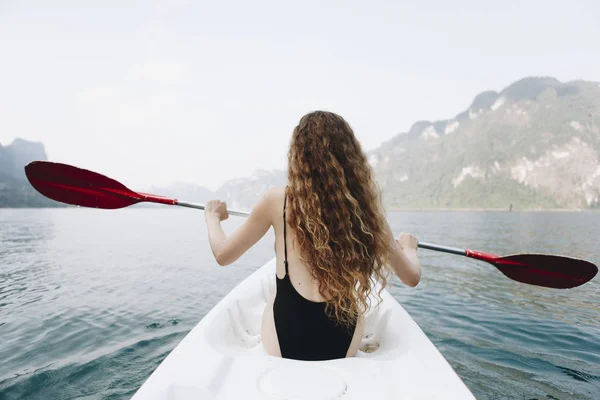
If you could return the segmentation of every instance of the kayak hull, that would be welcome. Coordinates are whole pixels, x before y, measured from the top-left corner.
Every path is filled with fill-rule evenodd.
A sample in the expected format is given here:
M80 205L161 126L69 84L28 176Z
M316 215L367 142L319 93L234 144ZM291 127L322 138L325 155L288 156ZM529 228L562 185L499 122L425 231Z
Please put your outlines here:
M475 398L448 363L406 311L385 289L382 293L383 301L378 307L373 307L365 317L365 330L359 351L355 357L324 361L298 361L267 355L260 340L260 328L265 304L275 289L275 260L273 259L244 280L217 304L188 334L165 359L134 395L132 400L235 399L360 399L366 398L388 399L423 399L466 400Z

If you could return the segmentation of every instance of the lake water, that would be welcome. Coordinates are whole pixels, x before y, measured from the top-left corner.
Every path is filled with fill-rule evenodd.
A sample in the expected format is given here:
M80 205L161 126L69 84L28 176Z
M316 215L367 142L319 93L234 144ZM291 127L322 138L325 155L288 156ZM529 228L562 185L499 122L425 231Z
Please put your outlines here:
M225 268L217 266L209 249L203 213L185 209L132 209L110 211L87 209L0 209L0 399L128 399L191 328L232 288L274 255L272 232L234 264ZM571 290L546 289L513 282L487 263L419 249L423 267L422 281L417 288L406 288L396 278L390 289L446 358L478 399L600 399L600 279ZM600 263L600 213L410 212L388 214L394 232L411 232L423 241L501 254L533 252L562 254ZM233 216L224 225L227 232L235 228L242 220ZM399 394L403 384L398 380Z

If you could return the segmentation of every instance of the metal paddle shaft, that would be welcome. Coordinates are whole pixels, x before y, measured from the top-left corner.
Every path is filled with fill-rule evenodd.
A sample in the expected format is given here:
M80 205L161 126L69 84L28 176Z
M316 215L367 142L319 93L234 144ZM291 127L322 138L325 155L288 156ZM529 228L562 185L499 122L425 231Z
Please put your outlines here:
M64 164L41 161L34 161L25 167L26 176L33 187L45 196L59 202L86 207L109 209L123 208L141 202L150 202L205 210L205 205L185 202L166 197L133 191L117 181L95 172ZM529 284L553 288L570 288L582 285L590 280L596 275L598 270L595 265L587 261L561 256L537 254L521 254L502 257L492 254L422 242L417 245L421 248L469 257L491 263L510 279ZM243 211L228 210L229 214L246 217L250 214Z
M422 248L435 251L442 252L459 255L466 256L466 250L458 248L427 243L423 242L419 242L418 245L419 248Z
M176 201L175 205L191 208L204 210L205 209L205 205L192 203L185 202L177 200ZM227 209L227 212L232 215L243 217L248 217L250 213L246 212Z

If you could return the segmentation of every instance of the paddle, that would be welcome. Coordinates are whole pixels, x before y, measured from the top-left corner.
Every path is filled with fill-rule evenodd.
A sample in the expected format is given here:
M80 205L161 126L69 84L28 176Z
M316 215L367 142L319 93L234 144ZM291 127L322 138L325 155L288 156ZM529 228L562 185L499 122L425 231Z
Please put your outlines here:
M109 209L118 209L142 202L149 202L200 209L205 209L204 205L183 202L176 199L133 191L117 181L95 172L64 164L41 161L34 161L25 167L26 176L33 187L43 195L59 202L86 207ZM517 254L503 257L486 253L420 242L419 247L421 248L465 256L487 262L499 269L504 275L516 281L533 285L554 288L571 288L579 286L589 281L597 274L598 268L588 261L561 256L538 254ZM228 210L230 214L238 216L248 216L248 212Z
M204 205L184 202L171 198L133 191L117 181L95 172L65 164L42 161L34 161L25 166L25 173L32 186L39 192L49 198L63 203L85 207L108 209L115 209L124 208L142 202L148 202L180 206L204 210ZM249 216L246 212L227 210L230 214L240 216Z

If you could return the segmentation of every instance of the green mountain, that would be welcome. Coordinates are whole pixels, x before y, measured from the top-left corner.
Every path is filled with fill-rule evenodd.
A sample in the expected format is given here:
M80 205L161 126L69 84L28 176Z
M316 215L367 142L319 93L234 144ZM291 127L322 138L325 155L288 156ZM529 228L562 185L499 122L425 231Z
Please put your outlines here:
M486 91L477 96L467 110L448 120L416 122L407 133L399 134L370 153L369 157L384 193L384 201L389 208L508 208L512 203L515 208L600 208L600 83L580 81L562 83L553 78L526 78L511 85L500 92Z
M47 156L43 144L20 139L16 139L9 145L4 147L0 144L0 207L53 207L62 206L61 204L50 200L46 198L33 189L27 180L24 171L24 166L30 162L36 160L47 160Z

